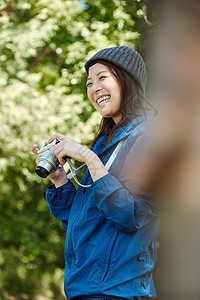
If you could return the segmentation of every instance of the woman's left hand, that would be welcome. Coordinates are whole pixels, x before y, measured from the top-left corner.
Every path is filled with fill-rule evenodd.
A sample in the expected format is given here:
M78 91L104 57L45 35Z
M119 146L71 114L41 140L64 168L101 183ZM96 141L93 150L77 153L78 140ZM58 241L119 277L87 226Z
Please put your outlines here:
M57 138L62 141L53 147L54 153L58 159L61 164L64 165L66 162L64 158L65 157L67 156L76 160L80 162L85 162L89 159L92 154L94 154L91 150L84 146L65 136L59 133L55 133L48 141L48 143L50 143Z

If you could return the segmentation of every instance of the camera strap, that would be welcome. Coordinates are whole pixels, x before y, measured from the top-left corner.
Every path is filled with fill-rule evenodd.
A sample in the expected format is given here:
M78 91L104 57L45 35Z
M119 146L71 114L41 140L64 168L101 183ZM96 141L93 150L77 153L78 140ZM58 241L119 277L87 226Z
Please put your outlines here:
M87 185L82 185L78 180L76 176L86 165L86 164L81 165L80 167L76 169L73 164L70 158L67 157L66 160L69 166L71 173L70 172L67 176L68 179L72 179L73 178L80 186L85 187L91 187L91 184ZM124 139L117 144L117 146L111 155L105 166L106 169L109 170L117 155L124 141Z

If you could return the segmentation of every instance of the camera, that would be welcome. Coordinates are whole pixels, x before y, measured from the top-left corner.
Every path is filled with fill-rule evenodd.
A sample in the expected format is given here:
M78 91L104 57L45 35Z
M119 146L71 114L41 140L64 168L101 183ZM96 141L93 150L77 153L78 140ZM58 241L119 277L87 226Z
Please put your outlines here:
M41 149L38 150L38 154L41 154L41 156L38 163L36 168L35 171L37 175L43 178L45 178L49 175L56 170L59 164L59 161L55 155L53 151L53 146L59 143L61 141L57 139L55 139L49 144L46 143L46 144L39 148Z

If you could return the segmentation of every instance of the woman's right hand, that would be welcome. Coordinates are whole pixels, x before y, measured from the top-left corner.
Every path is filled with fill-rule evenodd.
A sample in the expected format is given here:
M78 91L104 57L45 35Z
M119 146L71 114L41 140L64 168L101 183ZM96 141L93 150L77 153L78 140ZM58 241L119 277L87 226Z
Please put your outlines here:
M49 175L48 178L50 178L56 187L57 188L62 185L66 183L67 183L68 179L65 171L62 165L60 163L56 170ZM37 145L38 144L33 144L30 149L33 153L37 155L36 162L36 164L38 164L40 156L37 152L39 149Z

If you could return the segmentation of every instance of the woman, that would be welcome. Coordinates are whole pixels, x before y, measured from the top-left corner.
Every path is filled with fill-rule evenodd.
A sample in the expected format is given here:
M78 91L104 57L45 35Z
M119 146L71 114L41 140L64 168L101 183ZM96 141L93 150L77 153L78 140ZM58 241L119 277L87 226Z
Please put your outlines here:
M157 224L153 207L152 195L145 184L146 180L138 167L141 152L143 132L147 123L145 118L142 114L142 95L145 91L146 81L146 72L143 60L139 54L134 49L124 46L118 46L101 50L86 62L85 66L88 76L86 85L88 97L96 109L102 116L102 121L98 135L93 141L91 150L77 143L64 135L57 133L49 139L49 143L58 137L62 142L54 146L54 152L60 162L58 169L50 176L54 184L48 187L46 196L50 211L55 217L61 220L63 226L67 231L66 237L65 256L66 263L65 267L64 288L67 299L89 299L93 298L124 299L147 299L156 296L152 278L152 272L156 259L156 246ZM76 190L72 182L68 179L62 166L65 162L64 156L68 156L85 163L88 167L82 180L83 184L92 185L86 189L80 186ZM121 139L123 143L109 170L104 166ZM38 150L37 145L33 145L31 149L35 154Z

